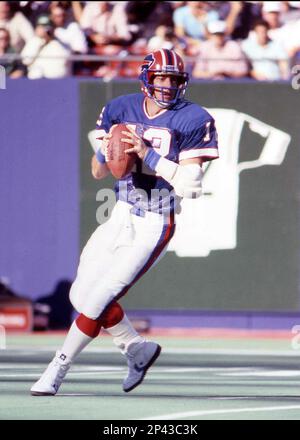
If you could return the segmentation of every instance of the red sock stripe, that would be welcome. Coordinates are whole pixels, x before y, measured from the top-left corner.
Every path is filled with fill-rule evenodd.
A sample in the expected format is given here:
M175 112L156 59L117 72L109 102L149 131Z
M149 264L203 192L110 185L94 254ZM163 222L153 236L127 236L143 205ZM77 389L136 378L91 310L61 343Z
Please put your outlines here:
M100 320L104 328L108 328L112 327L117 324L122 320L124 316L124 312L121 306L116 302L115 302L111 304L110 304L108 308L101 314L101 316Z
M85 334L86 335L92 338L96 338L99 334L101 329L102 324L100 320L94 320L89 318L82 314L80 314L76 319L76 324L79 330Z

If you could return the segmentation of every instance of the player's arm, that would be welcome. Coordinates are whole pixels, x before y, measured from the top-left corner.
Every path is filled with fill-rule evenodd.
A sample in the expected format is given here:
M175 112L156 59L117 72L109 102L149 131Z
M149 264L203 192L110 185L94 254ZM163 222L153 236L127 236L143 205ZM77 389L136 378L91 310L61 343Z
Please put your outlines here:
M102 135L98 137L97 138L99 147L98 149L93 156L91 162L91 172L94 178L98 180L105 178L110 172L109 168L107 167L106 160L106 149L111 135L110 133L106 133L102 131Z
M91 163L91 172L94 178L99 180L105 178L109 173L110 172L106 164L107 163L100 163L98 159L97 158L96 154L94 155L93 155Z
M110 119L109 113L109 109L110 105L103 107L96 124L96 130L93 132L95 136L94 142L91 142L94 150L95 154L92 158L91 163L91 172L94 178L99 180L104 178L111 172L107 166L106 161L106 153L113 126Z
M162 177L172 185L176 194L181 197L188 198L197 198L201 196L202 192L202 180L203 176L202 163L202 158L191 158L182 160L177 164L161 156L152 149L149 148L145 155L144 160L148 167L153 169Z

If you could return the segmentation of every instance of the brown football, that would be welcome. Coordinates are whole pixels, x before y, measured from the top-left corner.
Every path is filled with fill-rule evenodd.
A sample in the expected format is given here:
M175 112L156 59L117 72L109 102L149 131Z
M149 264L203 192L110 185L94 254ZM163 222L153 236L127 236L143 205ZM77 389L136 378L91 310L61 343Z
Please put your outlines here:
M129 131L125 124L119 124L114 126L111 132L112 136L109 141L107 152L107 165L110 170L112 174L115 178L120 179L130 173L135 163L137 157L136 153L125 153L126 149L132 148L132 144L127 143L120 140L127 136L122 134L122 131Z

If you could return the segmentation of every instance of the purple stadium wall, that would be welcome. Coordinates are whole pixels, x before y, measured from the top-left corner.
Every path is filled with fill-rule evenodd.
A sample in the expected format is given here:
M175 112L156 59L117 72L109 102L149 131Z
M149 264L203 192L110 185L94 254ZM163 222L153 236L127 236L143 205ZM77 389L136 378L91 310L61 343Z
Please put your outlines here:
M65 279L73 279L75 274L79 249L78 240L79 216L79 163L78 142L79 138L78 115L78 82L72 79L56 81L39 80L31 81L25 80L7 81L6 90L0 90L0 277L6 277L11 282L10 287L19 294L33 299L53 291L58 280Z

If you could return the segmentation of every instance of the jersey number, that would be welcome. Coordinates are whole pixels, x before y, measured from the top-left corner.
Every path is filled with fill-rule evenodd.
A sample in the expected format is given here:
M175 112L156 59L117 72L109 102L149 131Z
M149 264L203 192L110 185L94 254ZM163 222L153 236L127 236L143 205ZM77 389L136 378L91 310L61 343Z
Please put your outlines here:
M154 127L150 127L144 131L143 135L143 139L149 141L154 149L163 157L167 156L170 152L171 138L171 133L166 129ZM142 173L146 174L150 174L148 169L142 162ZM136 130L136 124L127 124L134 130Z

